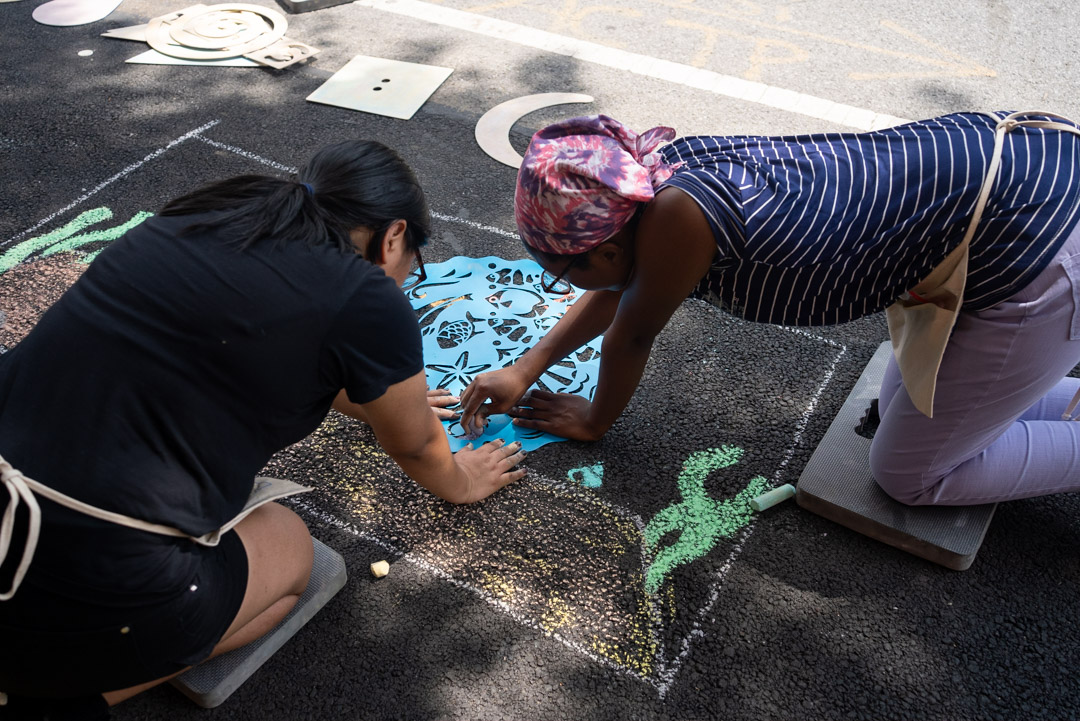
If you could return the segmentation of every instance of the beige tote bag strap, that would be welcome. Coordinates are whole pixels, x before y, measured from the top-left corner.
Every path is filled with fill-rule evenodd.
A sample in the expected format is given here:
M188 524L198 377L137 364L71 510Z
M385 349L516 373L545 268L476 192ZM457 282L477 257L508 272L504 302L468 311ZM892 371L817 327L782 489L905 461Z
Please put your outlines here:
M1060 130L1080 136L1080 127L1064 116L1042 111L1021 111L1012 113L998 121L995 130L995 142L989 166L967 229L962 240L930 274L911 290L914 294L940 286L951 274L965 253L979 225L992 188L996 180L1003 150L1005 134L1019 127L1033 127ZM1021 120L1020 117L1035 115L1058 118L1064 122L1040 120ZM909 300L912 296L907 291L901 295L901 300Z
M73 498L20 474L26 485L36 494L83 514L119 525L135 529L168 536L186 538L190 536L177 529L167 526L147 522L114 512L101 509Z
M1041 111L1020 111L1009 114L997 123L995 135L995 142L990 165L975 208L972 215L972 219L961 245L966 247L973 236L980 221L1000 166L1005 134L1020 127L1033 127L1043 129L1051 129L1068 132L1080 137L1080 128L1067 118L1053 113ZM1020 120L1021 117L1036 115L1057 118L1063 122L1040 120Z

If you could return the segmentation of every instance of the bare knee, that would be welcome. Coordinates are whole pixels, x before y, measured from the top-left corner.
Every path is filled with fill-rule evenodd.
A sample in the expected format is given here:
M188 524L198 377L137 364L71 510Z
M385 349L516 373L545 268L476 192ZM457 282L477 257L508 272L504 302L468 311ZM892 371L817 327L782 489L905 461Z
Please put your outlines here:
M313 546L311 537L304 521L292 510L277 503L268 503L256 509L236 527L247 552L249 564L249 575L279 589L279 597L302 594L309 580L313 564Z

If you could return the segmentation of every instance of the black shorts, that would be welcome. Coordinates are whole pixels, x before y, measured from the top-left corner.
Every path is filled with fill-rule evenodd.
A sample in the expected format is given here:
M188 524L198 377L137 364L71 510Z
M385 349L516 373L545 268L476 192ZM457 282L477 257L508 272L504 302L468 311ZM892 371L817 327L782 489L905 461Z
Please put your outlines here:
M67 597L27 583L22 585L13 599L0 603L0 691L25 696L82 696L121 689L167 676L205 659L236 617L245 595L248 573L247 555L237 532L227 532L216 547L195 547L199 560L195 574L183 590L164 599L140 603L137 598L127 598L123 604L101 605Z

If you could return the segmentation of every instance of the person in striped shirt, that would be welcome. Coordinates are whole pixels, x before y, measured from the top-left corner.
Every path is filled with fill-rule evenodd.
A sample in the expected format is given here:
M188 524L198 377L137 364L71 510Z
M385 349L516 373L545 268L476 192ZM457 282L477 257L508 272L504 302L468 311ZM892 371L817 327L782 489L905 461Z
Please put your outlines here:
M1056 115L995 112L953 114L873 132L782 136L699 136L676 138L673 129L661 127L638 134L604 115L565 120L535 133L519 172L514 215L527 250L544 269L545 290L569 293L572 285L586 290L551 331L513 366L477 377L462 395L462 425L478 433L488 413L510 412L518 425L588 442L601 438L625 408L642 375L654 339L686 297L700 297L750 321L799 326L843 323L890 308L889 319L897 354L885 374L878 404L882 418L870 454L875 480L893 497L906 504L977 504L1080 489L1080 425L1062 421L1063 411L1080 388L1080 379L1066 378L1080 358L1080 129ZM528 389L548 367L599 334L604 334L599 381L593 399ZM905 321L929 310L937 319L934 332L905 334Z

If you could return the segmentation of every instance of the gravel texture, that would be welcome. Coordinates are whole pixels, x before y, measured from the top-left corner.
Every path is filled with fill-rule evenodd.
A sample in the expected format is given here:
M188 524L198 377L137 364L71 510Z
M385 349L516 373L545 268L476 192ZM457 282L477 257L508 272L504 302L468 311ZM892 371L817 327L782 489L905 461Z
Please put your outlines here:
M1063 495L1001 505L972 569L957 574L857 535L786 502L759 514L668 574L656 594L645 591L646 568L657 550L642 542L648 523L682 499L678 476L692 453L725 446L741 450L737 462L705 475L700 491L717 503L735 497L754 479L793 484L869 358L886 335L883 317L807 332L747 324L700 302L686 302L660 336L640 387L626 412L600 443L554 443L529 455L527 479L474 507L454 508L417 489L379 449L367 428L332 414L315 435L277 455L266 470L316 487L293 503L317 537L344 555L351 575L344 589L220 708L202 711L166 685L116 707L115 719L808 719L1059 719L1080 717L1079 640L1074 611L1080 560L1077 498ZM703 112L769 133L830 126L518 46L348 5L290 17L290 36L324 49L315 64L283 71L125 65L142 47L97 36L105 29L146 22L160 3L128 0L105 22L78 28L45 28L28 19L33 2L0 5L5 34L0 155L6 173L0 201L0 254L58 228L89 209L108 207L114 216L100 227L119 225L204 181L241 173L288 171L323 144L346 137L374 137L398 149L418 172L438 221L427 259L444 260L454 255L524 257L511 231L514 170L496 164L474 145L472 130L481 112L510 97L542 91L585 90L597 96L596 108L644 127L666 121L681 128L705 123ZM455 73L412 120L401 121L305 103L304 98L356 52L455 67ZM11 348L84 267L77 253L34 257L0 275L1 345ZM510 138L521 149L534 128L566 112L548 108L517 124ZM603 464L600 487L586 488L568 478L571 470ZM385 558L390 575L375 580L367 568ZM934 111L961 109L928 99Z

